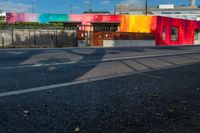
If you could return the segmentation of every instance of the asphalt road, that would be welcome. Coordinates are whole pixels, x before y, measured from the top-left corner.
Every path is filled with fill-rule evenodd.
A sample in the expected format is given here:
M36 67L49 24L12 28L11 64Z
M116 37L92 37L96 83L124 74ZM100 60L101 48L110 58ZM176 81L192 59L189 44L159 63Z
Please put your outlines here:
M0 133L69 133L73 132L94 133L200 133L200 92L200 47L195 47L182 47L120 48L102 48L98 49L94 48L82 49L75 48L67 49L8 49L0 50Z

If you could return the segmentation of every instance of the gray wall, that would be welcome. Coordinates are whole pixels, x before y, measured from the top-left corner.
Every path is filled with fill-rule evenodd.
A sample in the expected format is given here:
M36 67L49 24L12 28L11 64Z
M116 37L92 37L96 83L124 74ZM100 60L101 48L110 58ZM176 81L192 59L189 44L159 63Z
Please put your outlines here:
M3 47L3 44L5 46L9 46L12 42L12 34L11 30L0 30L0 47Z
M1 30L0 28L0 47L68 47L75 46L76 44L76 31L68 30L55 30L37 29L11 29Z
M125 47L128 46L126 47L134 46L132 47L136 46L138 47L139 46L155 46L155 40L103 40L103 47Z

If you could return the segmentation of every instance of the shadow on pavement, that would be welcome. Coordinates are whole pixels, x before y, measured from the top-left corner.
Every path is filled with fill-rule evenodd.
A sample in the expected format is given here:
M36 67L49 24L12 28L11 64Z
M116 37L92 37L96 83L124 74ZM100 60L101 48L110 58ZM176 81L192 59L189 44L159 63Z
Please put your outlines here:
M93 50L89 53L79 53L75 52L72 50L61 50L68 54L77 55L82 58L75 63L76 64L62 65L58 65L35 67L21 68L17 68L1 70L0 81L0 88L1 88L0 92L4 92L17 90L43 86L64 83L74 81L88 72L92 69L96 67L104 56L106 52L105 49L91 49ZM23 53L22 53L16 57L14 56L16 55L8 52L2 53L0 54L4 54L4 58L10 57L9 62L5 62L10 66L10 65L14 67L24 62L28 62L30 59L34 61L35 59L36 61L37 59L36 64L47 64L64 63L70 61L70 57L60 58L56 58L52 57L50 58L45 56L45 60L37 60L38 58L42 58L41 56L35 57L36 56L45 53L45 51L43 50L35 50ZM93 64L88 66L88 63L83 63L86 61L95 60ZM11 82L8 85L8 81L13 81ZM48 53L50 55L49 56L54 53ZM34 55L35 58L31 59ZM8 76L11 75L13 76Z

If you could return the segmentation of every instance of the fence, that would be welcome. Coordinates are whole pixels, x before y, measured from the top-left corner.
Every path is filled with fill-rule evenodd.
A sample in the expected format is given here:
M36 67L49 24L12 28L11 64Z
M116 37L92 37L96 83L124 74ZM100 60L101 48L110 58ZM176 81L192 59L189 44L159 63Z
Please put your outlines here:
M155 40L155 34L151 33L139 33L123 32L101 32L102 35L102 39L105 40ZM98 33L99 32L95 33L98 34Z
M84 44L79 44L82 45L97 46L104 46L104 42L107 43L113 41L111 42L124 43L140 43L137 45L142 45L143 42L150 42L154 44L154 42L156 38L155 34L151 33L141 33L123 32L92 32L78 31L77 35L79 42L85 43ZM133 45L135 44L130 44ZM83 42L84 41L86 42Z
M0 29L0 47L70 47L75 46L77 45L76 32L75 30L70 30L52 29Z
M105 40L155 40L155 34L153 33L141 33L125 32L94 32L94 36L95 34L100 35L98 34L102 35L102 39ZM79 40L84 40L85 38L85 31L78 31L77 35Z

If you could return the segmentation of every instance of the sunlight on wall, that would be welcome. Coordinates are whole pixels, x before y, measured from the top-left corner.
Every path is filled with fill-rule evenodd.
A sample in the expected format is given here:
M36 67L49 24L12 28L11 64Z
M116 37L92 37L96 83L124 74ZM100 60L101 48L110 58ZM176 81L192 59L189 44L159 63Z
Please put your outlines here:
M34 14L20 13L6 13L6 19L7 23L11 24L17 22L38 22L38 14Z
M56 22L67 22L68 20L68 15L66 14L40 14L38 19L40 23Z
M120 29L121 32L138 32L147 33L151 33L155 32L156 28L156 17L154 16L143 16L127 15L122 15L121 25L119 29Z
M57 22L67 22L72 21L70 22L75 22L80 21L84 28L80 28L83 30L92 30L92 28L91 26L93 22L102 22L109 23L118 22L120 23L119 30L121 32L132 32L151 33L155 33L157 24L157 17L155 16L143 16L145 15L140 16L136 15L115 15L95 14L69 14L71 15L63 14L37 14L19 13L7 13L7 22L9 23L22 22L38 22L42 23Z

